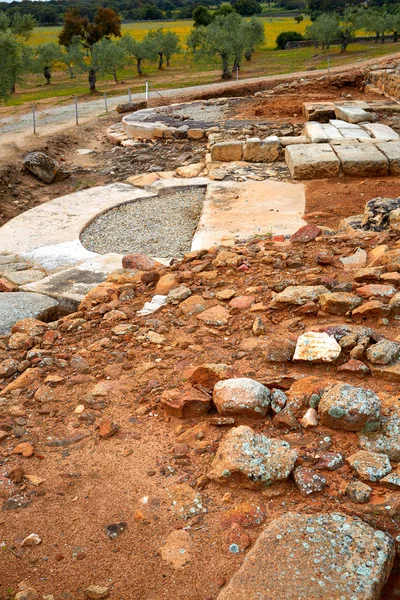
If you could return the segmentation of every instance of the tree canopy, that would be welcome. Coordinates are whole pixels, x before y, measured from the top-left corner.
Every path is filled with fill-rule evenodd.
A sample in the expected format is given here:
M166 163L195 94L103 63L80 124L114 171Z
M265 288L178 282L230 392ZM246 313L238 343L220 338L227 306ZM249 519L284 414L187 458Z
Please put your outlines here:
M121 37L121 20L115 11L111 9L99 7L93 21L90 21L87 16L82 15L79 8L75 7L67 11L64 16L64 25L58 39L60 44L67 47L71 44L73 38L78 38L83 47L90 50L94 44L104 38L109 39L112 37Z

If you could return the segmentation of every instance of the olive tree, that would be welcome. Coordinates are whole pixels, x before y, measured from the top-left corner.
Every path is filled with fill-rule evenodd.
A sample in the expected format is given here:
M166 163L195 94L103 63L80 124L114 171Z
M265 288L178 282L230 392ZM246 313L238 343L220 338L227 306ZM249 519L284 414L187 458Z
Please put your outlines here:
M62 53L61 49L59 45L55 43L49 43L37 47L34 56L34 69L42 72L46 80L47 85L51 83L52 69L57 62L61 62L62 57Z
M31 60L32 51L22 42L27 40L30 36L36 23L35 19L29 14L23 15L16 13L10 18L4 12L0 12L0 63L1 67L0 88L0 100L6 100L15 90L16 83L21 80L23 73L30 71L32 67Z
M128 54L125 45L118 41L113 41L109 39L103 38L101 40L92 46L92 66L97 65L97 70L103 74L109 74L113 76L115 83L118 83L118 72L126 66L128 59Z
M329 49L331 44L337 40L339 36L339 19L338 15L329 13L323 13L309 26L306 29L306 35L316 43L321 45L323 49Z

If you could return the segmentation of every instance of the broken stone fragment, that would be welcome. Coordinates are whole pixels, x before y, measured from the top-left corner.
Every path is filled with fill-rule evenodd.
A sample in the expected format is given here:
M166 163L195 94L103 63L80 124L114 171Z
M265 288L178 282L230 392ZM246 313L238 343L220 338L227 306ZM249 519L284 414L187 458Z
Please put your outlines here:
M189 376L188 381L193 385L200 385L211 390L212 390L217 382L239 376L239 374L233 367L220 363L209 363L195 367Z
M320 235L322 231L320 227L315 225L311 224L310 225L306 225L300 228L296 233L291 236L290 241L293 243L306 243L313 240Z
M21 546L24 547L38 545L40 544L42 540L41 539L36 533L32 533L26 537L21 543Z
M356 517L351 517L341 513L319 513L312 515L289 513L271 522L261 534L254 546L248 553L241 566L218 596L218 600L298 600L305 597L314 600L324 600L340 598L359 600L379 600L382 589L390 573L393 564L395 549L394 541L390 535L374 529Z
M322 310L330 314L344 315L358 306L362 303L362 299L353 294L344 292L334 292L332 293L320 295L319 302Z
M27 154L23 159L24 166L39 179L48 184L52 183L59 173L58 181L61 181L69 176L69 172L61 168L60 164L55 159L42 152L34 151Z
M316 427L318 424L318 415L317 411L313 408L309 408L304 415L300 421L300 424L305 428Z
M388 456L383 454L361 450L347 458L347 461L361 479L373 482L377 482L391 472L392 468Z
M398 399L395 398L388 414L384 415L381 420L382 424L382 428L381 433L375 433L368 435L360 436L360 447L364 450L387 454L388 457L392 460L398 462L400 461L400 407L398 404Z
M229 321L230 315L229 311L225 308L219 305L217 305L204 311L196 317L199 320L210 326L219 327L227 325Z
M365 266L367 261L367 254L365 250L358 248L356 252L352 255L345 257L338 258L339 260L344 266L345 270L359 269Z
M321 475L317 473L311 469L307 467L300 466L295 469L293 474L294 480L302 495L305 496L324 490L326 486L326 479Z
M295 350L295 343L288 339L270 339L266 341L264 347L264 355L266 362L288 362L292 360Z
M172 304L178 304L182 302L190 296L192 292L191 291L187 286L183 285L180 286L171 290L167 295L167 303Z
M209 474L210 478L222 483L248 488L259 488L266 487L276 482L287 479L294 467L298 455L287 442L277 439L272 439L260 434L256 434L252 428L242 425L229 431L221 442Z
M161 401L167 413L178 418L191 418L200 416L205 414L211 409L211 400L209 395L187 384L182 390L165 390L161 396Z
M108 598L109 594L109 588L105 586L92 585L90 586L84 590L85 597L89 600L99 600L103 599Z
M285 406L287 402L287 397L285 393L281 390L279 389L272 389L271 393L270 402L271 408L276 414L282 411L282 410Z
M346 491L347 495L352 502L359 504L363 504L368 502L370 498L372 492L372 488L366 484L359 481L354 481L356 482L351 482L348 486Z
M399 343L384 339L379 341L375 344L371 345L366 351L367 358L371 363L384 365L392 363L399 357L400 351L400 345Z
M293 358L294 361L321 362L331 362L337 359L341 352L341 348L333 336L329 336L326 332L314 332L310 331L303 334L298 338L295 351Z
M214 387L213 394L213 401L218 411L222 415L237 415L259 417L267 414L270 403L270 391L265 386L254 380L249 378L235 378L217 382Z
M371 390L367 389L354 387L348 384L339 383L322 394L318 409L321 425L333 428L349 431L374 431L379 428L380 424L381 403L378 396Z
M319 285L321 286L288 286L281 292L275 295L270 304L270 308L276 309L283 308L287 306L300 306L313 301L318 300L321 295L329 293L329 291L325 286Z

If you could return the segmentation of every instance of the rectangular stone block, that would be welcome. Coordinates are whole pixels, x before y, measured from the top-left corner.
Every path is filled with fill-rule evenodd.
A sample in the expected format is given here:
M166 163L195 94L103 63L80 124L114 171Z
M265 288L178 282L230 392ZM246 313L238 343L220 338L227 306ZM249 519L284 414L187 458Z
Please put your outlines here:
M323 130L326 134L328 136L329 140L342 139L343 139L343 136L339 129L338 129L329 123L327 123L322 125Z
M340 130L344 138L349 138L357 140L361 140L365 139L370 140L370 136L367 131L364 130L359 127L357 129L355 128L347 128Z
M247 162L266 163L278 160L281 150L281 145L278 136L271 136L262 141L258 138L249 138L244 145L243 154L243 160Z
M335 104L332 102L305 102L302 107L302 111L304 116L307 121L314 121L322 123L327 123L330 119L335 117Z
M345 129L353 129L353 128L357 129L361 129L358 125L349 123L343 120L339 119L330 119L329 123L340 130Z
M227 162L238 161L242 160L244 143L240 141L227 141L225 142L221 142L214 144L211 148L211 161Z
M320 143L322 144L314 144L296 145L288 146L285 151L285 160L291 174L294 179L313 179L338 177L340 169L340 161L329 144Z
M377 142L376 147L387 157L389 164L389 175L398 176L400 175L400 141L397 142L393 141L387 142Z
M349 106L337 105L335 109L335 113L337 118L345 121L349 123L356 124L362 122L369 122L372 118L371 114L366 111L362 108L355 106Z
M368 134L374 138L379 140L386 141L399 140L400 136L390 127L384 124L380 123L366 123L361 126Z
M310 139L311 143L325 143L329 142L329 138L321 123L311 121L304 124L303 134Z
M285 147L290 145L301 144L305 144L310 143L310 139L305 136L301 135L302 136L285 136L279 137L279 140L282 146Z
M361 177L382 176L388 175L389 166L387 157L373 144L358 144L351 143L347 144L339 144L333 146L335 152L340 160L343 172L345 175Z

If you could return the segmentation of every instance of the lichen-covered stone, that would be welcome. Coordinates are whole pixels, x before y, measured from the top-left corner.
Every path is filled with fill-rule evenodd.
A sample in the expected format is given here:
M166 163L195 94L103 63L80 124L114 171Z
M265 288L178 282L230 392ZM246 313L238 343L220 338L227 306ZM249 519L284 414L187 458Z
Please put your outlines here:
M326 514L322 513L312 515L289 513L271 522L261 534L254 546L247 555L241 567L233 576L229 583L219 594L218 600L297 600L301 599L318 600L338 599L351 600L378 600L382 589L390 573L394 558L394 542L390 535L374 529L359 519L339 513Z
M320 296L319 301L321 307L326 313L332 314L343 315L359 306L362 302L361 298L353 294L346 292L332 292L334 293L324 294Z
M277 309L292 305L293 306L300 306L313 301L318 300L321 295L329 293L329 291L325 286L320 285L316 286L288 286L281 292L275 295L270 304L270 308Z
M318 409L321 424L335 429L339 429L349 431L374 431L379 428L380 421L381 403L378 396L371 390L355 387L348 384L339 383L322 394Z
M354 468L358 475L361 479L373 482L379 481L381 479L391 472L392 468L389 459L387 455L361 450L347 458L347 461L353 469Z
M248 378L236 378L234 379L228 379L216 383L213 392L213 400L218 412L222 415L235 415L264 416L267 414L270 402L270 392L267 387L252 379Z
M363 504L368 502L371 496L372 488L366 484L362 482L358 481L354 481L349 484L346 491L347 495L352 502L359 504Z
M388 413L382 416L381 423L381 432L362 436L360 438L360 445L362 449L385 454L392 460L398 462L400 461L400 407L397 403L398 401L396 397Z
M258 488L268 486L278 481L286 480L293 469L298 453L285 441L277 439L272 439L260 434L256 434L254 430L247 426L240 426L229 431L221 442L212 466L209 476L220 483L233 484L248 488Z
M367 359L374 364L381 364L385 365L394 362L398 358L400 351L400 345L399 343L384 339L379 341L375 344L369 347L366 352Z
M300 335L297 341L295 352L293 358L294 361L320 362L331 362L337 359L341 352L341 348L333 336L329 336L326 332L315 332L311 331Z
M281 390L279 389L273 389L271 392L270 404L272 409L274 413L279 413L285 406L287 402L287 397L285 393Z
M322 491L326 486L326 479L321 475L317 473L311 469L303 466L300 466L295 469L293 476L296 484L300 491L303 496L307 496L314 493Z

